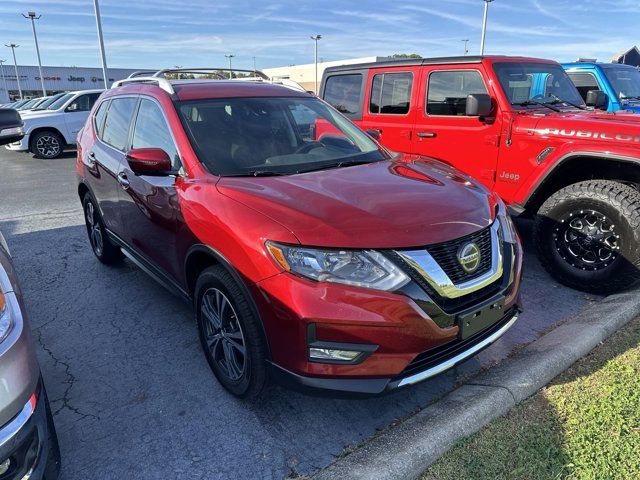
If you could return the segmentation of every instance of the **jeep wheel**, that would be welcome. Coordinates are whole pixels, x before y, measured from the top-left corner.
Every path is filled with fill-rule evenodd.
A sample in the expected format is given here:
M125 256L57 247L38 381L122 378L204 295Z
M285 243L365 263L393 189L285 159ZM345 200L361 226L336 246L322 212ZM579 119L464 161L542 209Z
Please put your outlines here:
M640 193L631 187L618 182L605 180L591 180L570 185L560 190L547 199L538 211L534 227L534 237L543 266L560 282L573 288L599 294L611 293L629 288L640 282Z
M85 221L88 235L93 252L100 262L107 264L112 264L117 262L122 259L122 253L119 247L112 244L108 237L99 211L90 194L87 193L83 199L83 205L85 217Z
M63 140L58 134L52 131L42 131L35 134L30 141L30 151L36 158L47 159L52 159L60 157L63 152Z
M201 344L210 367L221 384L234 395L251 400L259 398L267 379L265 363L266 355L266 347L261 330L260 322L251 306L251 301L230 274L220 265L205 270L198 279L195 292L196 316Z

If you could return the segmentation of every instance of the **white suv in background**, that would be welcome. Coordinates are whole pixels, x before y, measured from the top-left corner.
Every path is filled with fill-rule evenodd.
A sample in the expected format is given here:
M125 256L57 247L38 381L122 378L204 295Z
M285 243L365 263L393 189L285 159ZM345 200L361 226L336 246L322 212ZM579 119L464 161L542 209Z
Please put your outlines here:
M38 111L23 116L25 136L21 141L12 143L6 146L9 150L20 151L29 151L38 158L51 159L59 157L66 146L75 146L77 134L82 128L94 104L104 90L84 90L71 93L61 97L49 106L46 110Z

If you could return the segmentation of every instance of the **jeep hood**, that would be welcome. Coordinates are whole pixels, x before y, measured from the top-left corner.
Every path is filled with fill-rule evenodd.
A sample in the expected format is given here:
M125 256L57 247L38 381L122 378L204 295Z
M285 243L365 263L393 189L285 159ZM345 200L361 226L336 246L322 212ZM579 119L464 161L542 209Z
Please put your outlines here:
M277 221L290 230L303 245L349 248L407 248L442 242L467 235L491 224L495 201L486 189L449 166L436 160L415 156L402 156L397 159L356 166L330 169L294 175L258 178L244 177L224 177L216 184L220 192Z

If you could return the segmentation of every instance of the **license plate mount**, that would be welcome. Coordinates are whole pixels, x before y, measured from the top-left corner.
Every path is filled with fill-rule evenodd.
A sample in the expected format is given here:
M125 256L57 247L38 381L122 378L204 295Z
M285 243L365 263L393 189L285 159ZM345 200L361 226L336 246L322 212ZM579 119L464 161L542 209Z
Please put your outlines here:
M459 337L463 340L491 326L500 320L504 315L504 298L500 298L480 308L464 314L462 314L458 317Z

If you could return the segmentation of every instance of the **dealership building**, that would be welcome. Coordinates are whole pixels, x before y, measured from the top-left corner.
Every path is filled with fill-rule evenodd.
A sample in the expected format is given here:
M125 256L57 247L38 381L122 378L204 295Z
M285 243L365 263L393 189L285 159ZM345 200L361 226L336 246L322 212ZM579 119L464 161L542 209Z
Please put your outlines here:
M69 91L104 88L102 68L80 67L64 67L42 66L44 85L47 95ZM42 96L42 90L38 66L24 66L18 65L18 78L23 98L32 98ZM4 78L0 78L0 104L19 99L19 90L14 66L6 63L0 72ZM108 68L108 86L115 81L127 77L136 70L132 69Z

